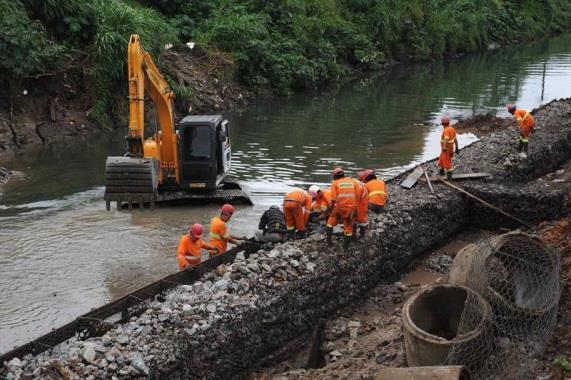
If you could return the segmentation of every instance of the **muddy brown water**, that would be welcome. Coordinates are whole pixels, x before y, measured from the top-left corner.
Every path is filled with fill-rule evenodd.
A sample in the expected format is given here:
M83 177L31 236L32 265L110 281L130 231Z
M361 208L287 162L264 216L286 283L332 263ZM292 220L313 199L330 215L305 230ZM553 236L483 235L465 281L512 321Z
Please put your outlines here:
M437 64L393 67L384 77L366 79L316 94L303 94L254 106L242 113L229 115L233 150L233 176L251 191L255 205L251 207L239 206L230 226L235 235L252 235L261 213L272 204L280 204L282 195L289 187L328 183L331 167L342 166L352 173L366 167L374 168L385 177L391 177L419 162L438 155L440 128L436 123L444 113L458 120L489 111L506 118L503 104L514 101L528 110L555 98L570 96L567 84L571 81L571 36L564 36L501 51L470 56ZM217 205L190 207L162 207L153 212L106 211L102 200L105 156L121 154L123 130L115 134L82 141L73 140L45 147L31 147L3 159L0 165L24 173L0 189L0 353L41 335L72 320L77 316L177 270L175 251L179 237L191 222L208 223L217 210ZM475 135L460 135L461 146L476 141Z

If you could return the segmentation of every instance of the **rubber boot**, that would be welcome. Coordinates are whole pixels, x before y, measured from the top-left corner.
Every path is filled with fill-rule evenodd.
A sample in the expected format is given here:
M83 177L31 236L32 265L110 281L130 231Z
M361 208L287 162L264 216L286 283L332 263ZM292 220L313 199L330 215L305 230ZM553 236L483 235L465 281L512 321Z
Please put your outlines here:
M295 240L295 230L288 230L286 236L286 240Z
M359 234L362 239L365 235L367 231L367 226L360 226L359 230Z
M443 176L445 173L444 168L439 168L439 175Z
M452 178L452 171L447 171L446 174L446 178L449 180L453 179Z
M346 235L344 236L343 245L343 249L348 249L352 238L352 236L348 236Z
M303 230L301 231L297 231L296 235L296 239L302 239L306 237L307 235L307 231Z
M523 145L523 149L525 156L526 159L528 156L528 143L524 142Z
M326 227L326 240L327 244L331 244L331 241L333 232L333 228L331 227Z
M519 143L518 148L518 152L522 152L522 149L524 149L524 142L520 140Z

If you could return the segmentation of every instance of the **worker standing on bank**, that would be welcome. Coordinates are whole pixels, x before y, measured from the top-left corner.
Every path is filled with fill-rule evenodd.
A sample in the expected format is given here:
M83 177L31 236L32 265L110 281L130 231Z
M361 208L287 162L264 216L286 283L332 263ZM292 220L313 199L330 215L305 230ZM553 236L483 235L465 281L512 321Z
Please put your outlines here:
M201 262L201 250L205 249L213 253L218 252L218 248L203 241L202 239L204 228L201 224L195 223L189 228L188 233L181 237L177 251L177 259L179 266L179 270L181 271L190 266L193 267L199 265Z
M235 210L233 206L229 204L224 204L220 210L220 216L214 217L211 221L210 226L209 243L218 249L218 254L221 254L227 251L227 242L238 245L241 241L231 236L228 230L227 222L230 220Z
M356 185L358 186L359 192L359 197L357 205L356 216L356 222L359 227L359 236L362 237L365 235L368 225L368 191L365 185L361 179L363 172L359 172L359 180L355 180Z
M455 129L450 124L450 120L448 116L444 116L441 120L443 127L443 131L441 137L441 152L438 163L439 171L439 175L446 175L447 179L451 179L452 175L452 160L454 153L454 146L456 149L456 153L459 153L459 147Z
M507 106L508 112L514 116L518 125L520 133L519 145L518 146L518 151L522 157L527 157L528 151L529 136L533 133L534 129L535 123L533 116L527 111L523 109L518 109L515 104L511 104Z
M306 237L306 226L311 208L311 201L312 199L308 192L299 188L294 188L294 189L285 194L283 207L287 228L289 238L302 237Z
M343 245L345 249L349 246L353 233L353 226L358 202L360 198L360 194L359 189L355 182L355 180L345 176L344 172L342 168L335 168L333 171L333 181L331 187L331 207L332 211L327 221L327 240L330 244L333 231L333 227L339 223L343 223L344 237L344 241Z
M328 215L330 209L331 193L330 189L321 189L318 185L313 185L309 187L309 193L312 197L313 201L311 208L311 212L319 214L320 218Z
M389 199L388 190L384 181L378 178L372 169L367 169L361 173L362 179L360 178L365 184L368 191L368 209L376 213L382 212L385 208L386 203Z

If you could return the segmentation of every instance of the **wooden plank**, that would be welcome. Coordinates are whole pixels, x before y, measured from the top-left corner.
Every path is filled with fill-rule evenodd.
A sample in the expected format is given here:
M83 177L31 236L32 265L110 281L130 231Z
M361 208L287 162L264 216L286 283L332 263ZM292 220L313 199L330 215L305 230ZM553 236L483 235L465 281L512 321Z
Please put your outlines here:
M490 174L486 173L453 173L451 179L454 180L475 179L485 178L490 177ZM446 176L434 175L429 179L433 182L441 181L442 179L446 179Z
M412 188L423 174L423 170L421 166L417 166L413 172L403 181L400 185L405 188L408 189Z

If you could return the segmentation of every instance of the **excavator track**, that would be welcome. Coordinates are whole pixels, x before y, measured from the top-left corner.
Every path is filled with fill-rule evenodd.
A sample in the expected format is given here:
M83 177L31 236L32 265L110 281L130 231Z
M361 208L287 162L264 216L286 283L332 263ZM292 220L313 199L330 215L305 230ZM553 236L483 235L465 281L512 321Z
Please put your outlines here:
M134 204L138 204L142 209L145 203L150 203L152 209L157 198L158 190L158 176L159 164L157 160L150 158L112 157L108 157L106 163L106 184L104 197L107 209L110 210L110 203L115 200L119 209L123 203L127 203L128 207L132 208Z

